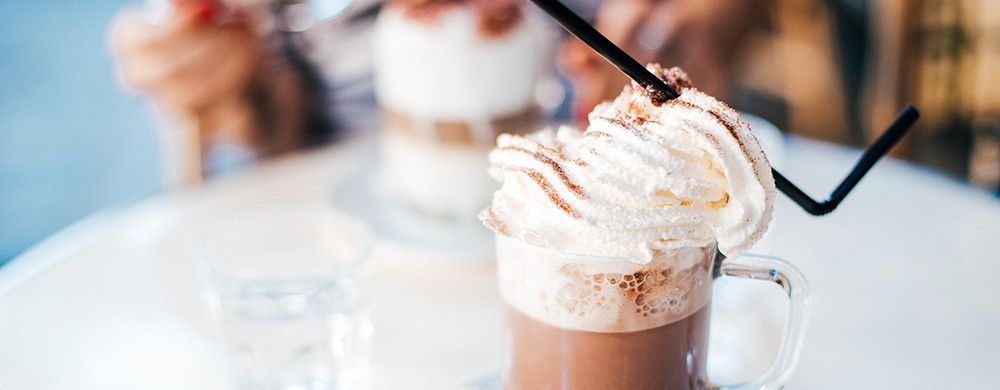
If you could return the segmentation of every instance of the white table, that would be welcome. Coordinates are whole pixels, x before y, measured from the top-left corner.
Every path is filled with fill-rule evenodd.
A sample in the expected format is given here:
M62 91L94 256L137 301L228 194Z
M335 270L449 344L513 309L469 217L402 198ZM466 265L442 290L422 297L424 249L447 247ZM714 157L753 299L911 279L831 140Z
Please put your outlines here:
M139 203L101 213L63 230L0 270L0 389L219 389L227 385L225 355L214 339L202 302L192 252L196 239L188 232L234 210L289 203L307 207L326 207L333 186L359 167L372 143L354 142L270 162L198 190L165 194ZM1000 201L957 181L902 162L884 160L834 214L820 219L806 215L782 197L766 250L795 262L809 278L812 291L812 316L799 369L788 388L799 389L888 388L986 388L995 386L1000 358L1000 300L996 294L1000 263ZM376 328L374 359L377 387L392 389L452 389L468 378L497 368L502 358L500 305L489 262L459 263L420 255L385 243L377 249L373 312ZM858 151L793 139L785 152L783 172L813 194L826 194L852 163ZM753 300L716 299L727 311ZM732 323L736 315L717 327L715 333ZM740 334L730 328L720 339Z

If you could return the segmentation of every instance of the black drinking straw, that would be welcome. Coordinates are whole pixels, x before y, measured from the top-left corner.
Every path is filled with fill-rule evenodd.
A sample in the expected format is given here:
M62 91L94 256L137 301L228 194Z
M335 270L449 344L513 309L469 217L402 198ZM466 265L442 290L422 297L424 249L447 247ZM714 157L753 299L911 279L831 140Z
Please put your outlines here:
M639 84L648 91L655 94L653 98L663 101L679 98L679 93L672 88L665 82L651 73L641 64L591 26L590 24L560 2L555 0L532 0L533 3L543 10L561 26L600 54L613 65Z
M910 105L906 105L898 116L879 138L865 150L854 167L824 202L818 202L810 197L776 170L772 169L773 174L777 188L798 204L806 211L813 215L820 216L832 212L871 169L906 133L917 120L919 116L918 111Z
M889 127L872 145L867 148L852 170L825 201L817 202L776 170L772 169L776 187L810 214L819 216L831 213L870 170L906 133L918 119L920 113L913 107L908 104ZM678 97L679 93L649 71L642 65L609 40L584 20L558 0L530 0L544 11L561 26L593 49L608 61L653 94L654 99L670 100Z

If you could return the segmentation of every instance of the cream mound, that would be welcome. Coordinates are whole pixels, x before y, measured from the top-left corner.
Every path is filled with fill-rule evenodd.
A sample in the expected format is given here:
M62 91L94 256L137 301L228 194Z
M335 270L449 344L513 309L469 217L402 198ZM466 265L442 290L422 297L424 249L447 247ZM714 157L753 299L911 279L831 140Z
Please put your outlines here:
M666 72L652 64L649 69L680 91L679 98L655 105L640 87L626 87L616 100L597 106L589 117L591 126L584 132L568 127L544 130L525 137L501 134L490 156L490 174L503 183L494 196L493 204L480 214L484 223L498 233L561 253L621 259L640 264L651 263L660 251L705 247L718 241L719 250L729 256L738 256L761 238L771 220L775 188L768 161L748 125L733 109L690 86L685 74L676 67Z
M710 265L715 252L714 247L684 248L660 252L647 264L613 261L608 259L558 254L550 249L531 245L518 240L498 235L497 245L498 273L501 294L509 305L532 318L559 328L598 332L634 332L666 325L684 319L706 305L711 294Z
M457 4L441 10L431 22L410 18L402 7L387 7L380 15L375 26L375 90L380 104L384 107L419 120L435 120L477 123L527 110L532 106L535 81L543 62L537 31L544 29L536 19L524 17L514 26L498 35L486 35L480 32L478 11L471 4Z

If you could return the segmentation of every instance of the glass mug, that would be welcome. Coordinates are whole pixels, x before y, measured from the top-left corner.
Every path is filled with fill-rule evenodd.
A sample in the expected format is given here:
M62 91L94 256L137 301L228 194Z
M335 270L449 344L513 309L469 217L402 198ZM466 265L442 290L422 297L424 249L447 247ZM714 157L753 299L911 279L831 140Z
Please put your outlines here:
M803 275L790 264L779 259L746 255L736 258L726 258L718 254L715 244L700 248L684 248L655 254L650 264L638 264L627 260L587 256L564 255L497 234L497 257L500 288L507 310L507 359L503 377L504 389L689 389L720 388L709 380L706 367L710 306L713 281L721 276L769 281L782 287L790 300L785 330L776 361L760 378L746 383L721 388L778 388L789 378L797 360L805 327L808 293Z

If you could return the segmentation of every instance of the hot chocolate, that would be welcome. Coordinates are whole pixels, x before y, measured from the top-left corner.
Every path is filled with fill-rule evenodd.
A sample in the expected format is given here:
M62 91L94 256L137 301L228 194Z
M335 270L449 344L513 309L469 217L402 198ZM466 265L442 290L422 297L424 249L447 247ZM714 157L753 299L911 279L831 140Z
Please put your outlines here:
M705 372L709 307L711 261L715 253L714 248L693 248L661 253L645 265L611 263L608 259L561 255L508 238L498 238L499 276L502 294L507 304L508 334L510 362L503 378L508 389L699 389L707 383Z
M480 217L497 235L498 276L502 296L508 307L510 362L504 377L507 389L697 389L710 386L705 371L709 308L716 250L735 257L758 241L770 223L775 189L769 164L747 124L729 107L693 88L682 71L651 66L650 70L677 90L681 96L666 102L654 101L638 86L627 87L616 100L600 105L590 114L590 125L586 131L565 127L524 136L501 135L490 157L490 173L504 184Z
M582 390L633 389L699 389L707 387L705 372L709 307L705 306L689 316L664 326L636 332L605 333L570 330L553 326L527 316L516 309L508 308L507 314L510 342L510 364L504 376L507 389L578 389Z

